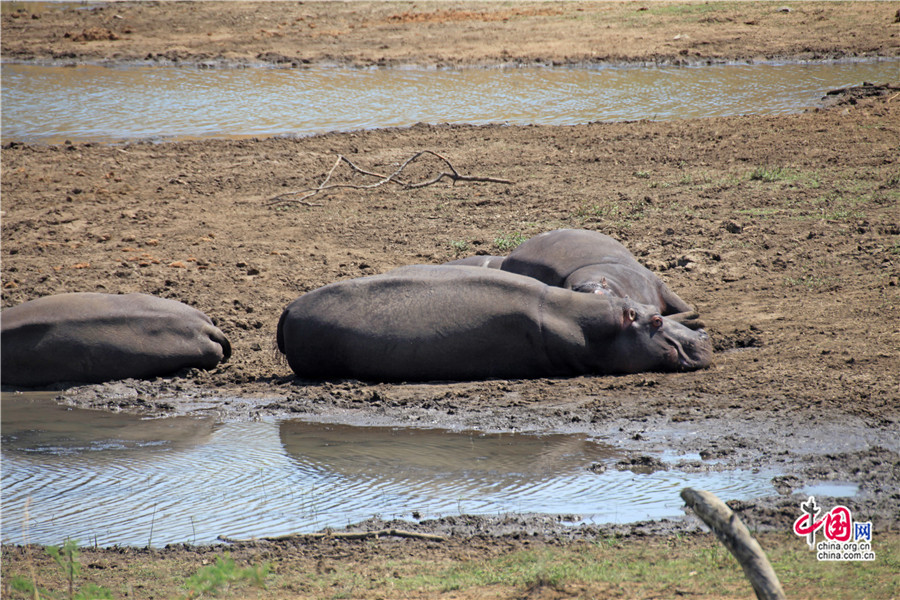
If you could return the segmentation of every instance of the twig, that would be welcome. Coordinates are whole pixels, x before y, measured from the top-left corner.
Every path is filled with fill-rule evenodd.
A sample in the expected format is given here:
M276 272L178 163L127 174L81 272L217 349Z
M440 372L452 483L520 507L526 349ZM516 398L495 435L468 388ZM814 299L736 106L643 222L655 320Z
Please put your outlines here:
M445 541L445 537L440 535L421 533L395 529L384 529L375 531L361 532L338 532L328 531L316 533L303 534L297 533L277 536L247 539L235 539L220 535L217 539L230 543L239 543L257 541L280 541L312 539L349 539L353 540L386 537L396 537L418 539L433 541Z
M447 158L435 152L428 150L424 150L416 153L401 164L393 173L386 175L361 168L344 156L339 154L335 162L321 183L316 188L309 188L287 192L274 196L267 201L267 205L278 205L295 203L311 206L322 206L306 200L311 197L321 193L336 189L346 189L369 190L374 189L389 183L395 183L406 189L417 189L435 184L445 178L451 179L455 185L456 181L485 182L511 185L515 182L505 179L481 176L464 175L459 172ZM439 158L449 167L450 172L443 171L431 179L418 182L409 182L400 178L401 173L413 161L426 154ZM369 184L333 184L329 183L337 168L342 162L346 163L350 168L359 173L366 176L379 178L379 181ZM290 198L301 194L300 198Z
M681 491L682 500L704 521L723 544L740 563L759 600L785 600L785 595L775 572L758 543L749 532L746 527L727 505L710 492L686 488Z
M157 504L154 504L153 514L152 516L148 544L148 548L152 546L152 538L155 521L155 516L157 509Z

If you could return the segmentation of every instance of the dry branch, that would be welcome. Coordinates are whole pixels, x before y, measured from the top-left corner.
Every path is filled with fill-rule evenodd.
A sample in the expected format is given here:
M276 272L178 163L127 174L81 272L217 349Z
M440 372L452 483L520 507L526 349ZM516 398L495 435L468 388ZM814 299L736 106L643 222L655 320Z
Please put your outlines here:
M388 183L394 183L405 189L416 189L432 185L446 178L451 180L454 184L458 181L497 183L511 185L513 181L499 178L461 174L447 158L435 152L428 150L424 150L416 153L400 165L393 173L386 175L361 168L344 156L339 154L335 162L321 183L316 187L282 193L269 199L266 205L303 204L309 206L322 206L306 200L311 197L321 193L336 189L348 189L367 190L377 188ZM400 175L408 165L423 155L431 155L443 161L450 171L443 171L433 178L417 182L412 182L401 179ZM365 185L351 184L330 183L332 177L341 163L345 163L354 171L365 176L378 178L378 181ZM300 198L291 198L299 194Z
M327 531L316 533L302 534L298 533L278 536L247 539L238 539L219 536L219 540L231 543L237 543L257 541L279 541L313 539L328 539L328 538L357 540L384 537L397 537L419 539L434 541L445 541L445 537L440 535L420 533L395 529L383 529L374 531L362 532L339 532Z
M710 528L723 544L740 563L759 600L785 600L785 595L775 572L762 549L741 521L726 504L710 492L685 488L681 493L681 497L686 503Z

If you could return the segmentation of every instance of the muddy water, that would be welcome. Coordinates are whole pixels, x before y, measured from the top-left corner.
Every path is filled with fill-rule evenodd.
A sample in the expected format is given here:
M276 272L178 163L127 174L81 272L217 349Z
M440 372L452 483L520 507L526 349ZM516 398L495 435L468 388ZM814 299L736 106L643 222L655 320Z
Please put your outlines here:
M536 68L447 70L399 69L356 70L337 68L283 69L210 69L147 67L108 68L96 66L56 67L8 64L2 66L2 141L61 143L66 140L107 142L128 139L145 139L293 135L428 123L495 123L568 125L593 121L690 118L742 114L774 114L800 111L816 104L827 90L868 82L895 81L900 73L898 61L844 63L731 65L678 68Z
M579 515L574 521L610 523L680 516L679 490L687 485L710 490L724 498L749 498L773 493L770 473L733 472L688 474L673 470L639 474L614 468L623 455L614 448L576 435L483 434L472 432L315 424L296 420L217 424L211 421L185 418L146 420L135 416L62 408L47 399L2 395L2 438L3 542L57 543L72 537L84 544L157 546L178 542L210 543L218 536L243 537L275 535L344 526L377 515L384 518L423 519L464 514L542 513Z

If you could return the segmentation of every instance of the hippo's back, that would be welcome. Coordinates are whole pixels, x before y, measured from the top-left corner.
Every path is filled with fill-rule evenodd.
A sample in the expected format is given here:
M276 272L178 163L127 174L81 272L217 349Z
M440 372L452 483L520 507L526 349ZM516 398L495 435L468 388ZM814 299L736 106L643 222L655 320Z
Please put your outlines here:
M186 367L211 368L231 355L229 341L204 313L178 301L141 294L68 293L39 298L4 310L0 322L2 341L0 356L3 384L37 386L58 382L98 382L132 377L141 378L167 374Z
M468 266L420 265L397 269L386 274L334 283L305 294L288 305L279 321L278 342L297 376L314 379L354 378L368 380L404 380L479 379L491 377L525 377L547 372L549 368L541 339L541 301L550 288L535 280L493 269Z
M612 263L643 268L623 245L607 235L589 230L562 229L543 233L523 242L506 257L501 266L502 270L535 278L549 285L562 287L570 274L588 265Z

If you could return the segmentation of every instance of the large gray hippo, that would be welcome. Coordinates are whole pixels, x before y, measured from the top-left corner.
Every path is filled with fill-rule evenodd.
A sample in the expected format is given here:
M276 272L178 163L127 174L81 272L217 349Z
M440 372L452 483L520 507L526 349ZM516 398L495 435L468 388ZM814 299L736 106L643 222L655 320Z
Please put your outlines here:
M662 314L694 328L700 327L694 308L675 294L660 278L639 263L623 245L607 235L589 230L561 229L540 234L522 243L508 255L501 265L502 270L535 278L549 285L567 288L576 291L627 297L639 303L655 306Z
M535 279L503 271L469 266L421 265L398 268L385 274L337 282L305 294L286 306L277 327L277 345L298 377L313 379L356 379L379 381L465 380L491 378L524 378L647 371L699 369L710 364L713 348L705 332L692 330L659 315L655 308L612 296L580 293L547 285Z
M231 356L230 342L204 313L181 302L142 294L119 295L96 293L70 293L39 298L5 310L0 317L0 376L4 385L41 386L59 382L98 382L126 378L146 378L168 374L187 367L211 368Z

